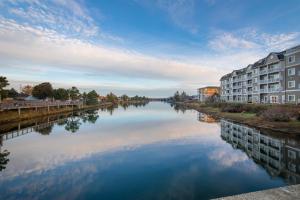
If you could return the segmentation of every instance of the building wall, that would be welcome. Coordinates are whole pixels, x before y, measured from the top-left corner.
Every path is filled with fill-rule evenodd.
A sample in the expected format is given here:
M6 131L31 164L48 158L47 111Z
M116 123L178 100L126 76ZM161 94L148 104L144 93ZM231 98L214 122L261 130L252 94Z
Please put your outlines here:
M200 88L198 89L199 101L203 102L209 97L215 94L219 94L220 92L220 88L218 87L203 87L205 88Z
M221 78L221 99L227 102L256 103L287 103L300 104L300 45L298 46L279 53L271 53L265 58L245 68L235 70L231 73L226 75Z

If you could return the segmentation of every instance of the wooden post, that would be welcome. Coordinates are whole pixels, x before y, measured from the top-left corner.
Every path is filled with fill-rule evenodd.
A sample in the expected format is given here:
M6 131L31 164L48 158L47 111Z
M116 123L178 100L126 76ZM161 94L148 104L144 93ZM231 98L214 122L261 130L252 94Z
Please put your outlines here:
M49 104L48 107L48 114L50 110Z
M18 111L19 117L21 114L21 108L19 106Z
M36 105L35 110L37 113L37 107Z

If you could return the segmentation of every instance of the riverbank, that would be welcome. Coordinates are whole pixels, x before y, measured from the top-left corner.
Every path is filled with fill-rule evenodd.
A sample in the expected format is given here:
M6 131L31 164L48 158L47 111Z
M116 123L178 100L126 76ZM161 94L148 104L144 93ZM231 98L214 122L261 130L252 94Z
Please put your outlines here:
M0 124L4 124L8 123L17 122L24 120L33 119L33 118L49 116L54 115L71 112L81 110L91 109L104 108L114 105L111 103L99 103L101 104L93 105L83 105L79 107L75 106L71 106L55 107L51 107L48 109L47 107L35 109L36 108L28 109L24 109L19 115L18 110L14 110L2 111L0 113Z
M187 109L193 109L203 113L211 115L216 118L223 118L237 123L241 123L246 125L265 130L286 133L284 134L300 135L300 121L295 120L286 122L272 121L267 120L261 116L259 116L255 113L248 112L234 113L226 112L222 112L220 108L204 104L192 102L177 102L176 105L181 106Z

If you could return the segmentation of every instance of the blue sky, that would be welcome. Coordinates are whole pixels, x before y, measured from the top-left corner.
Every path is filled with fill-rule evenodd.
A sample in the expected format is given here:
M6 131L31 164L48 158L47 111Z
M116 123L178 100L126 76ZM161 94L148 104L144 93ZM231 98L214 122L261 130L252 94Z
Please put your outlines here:
M96 89L101 95L111 91L120 94L125 93L152 96L170 96L177 90L185 90L192 94L196 93L196 88L208 85L219 85L219 77L233 70L254 62L272 51L279 51L300 44L300 4L298 0L275 1L271 0L243 0L130 0L101 0L97 1L87 0L54 0L50 1L40 0L1 0L0 5L0 74L8 77L11 86L19 88L20 85L35 84L49 80L55 87L69 87L73 85L77 86L82 90Z

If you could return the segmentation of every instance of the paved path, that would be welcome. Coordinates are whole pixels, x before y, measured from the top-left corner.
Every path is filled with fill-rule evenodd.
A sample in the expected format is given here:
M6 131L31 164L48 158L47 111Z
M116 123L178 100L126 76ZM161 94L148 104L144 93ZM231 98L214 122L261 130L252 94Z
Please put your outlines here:
M266 190L255 192L248 193L232 196L220 198L216 199L218 200L254 200L258 199L263 200L296 200L300 199L300 184L296 185Z

